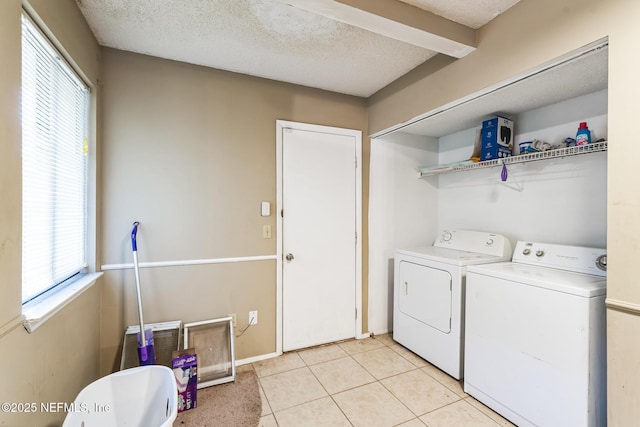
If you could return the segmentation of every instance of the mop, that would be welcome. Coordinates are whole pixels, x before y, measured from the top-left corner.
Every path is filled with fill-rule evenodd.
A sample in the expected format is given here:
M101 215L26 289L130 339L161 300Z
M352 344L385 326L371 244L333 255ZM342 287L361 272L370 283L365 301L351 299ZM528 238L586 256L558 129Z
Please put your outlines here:
M155 355L153 337L153 332L151 328L145 329L144 325L142 307L139 271L137 252L136 236L139 223L137 221L133 223L133 228L131 234L131 241L136 285L136 289L140 330L138 334L138 358L141 366L155 364Z

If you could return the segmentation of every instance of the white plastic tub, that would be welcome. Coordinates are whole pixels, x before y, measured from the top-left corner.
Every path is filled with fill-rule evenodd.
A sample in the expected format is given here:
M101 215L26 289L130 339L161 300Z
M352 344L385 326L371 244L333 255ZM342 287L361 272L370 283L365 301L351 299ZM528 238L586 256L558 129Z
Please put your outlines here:
M62 427L171 427L177 415L177 388L174 375L170 368L158 365L150 365L123 370L104 377L90 384L79 393L71 406Z

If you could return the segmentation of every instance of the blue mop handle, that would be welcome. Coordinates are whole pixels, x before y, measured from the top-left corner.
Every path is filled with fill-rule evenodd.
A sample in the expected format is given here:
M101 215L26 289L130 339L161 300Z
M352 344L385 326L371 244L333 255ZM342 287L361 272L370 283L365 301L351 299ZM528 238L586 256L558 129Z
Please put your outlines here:
M137 221L133 223L133 228L131 234L131 241L132 251L136 252L137 250L137 245L136 241L137 229L139 225L139 222Z

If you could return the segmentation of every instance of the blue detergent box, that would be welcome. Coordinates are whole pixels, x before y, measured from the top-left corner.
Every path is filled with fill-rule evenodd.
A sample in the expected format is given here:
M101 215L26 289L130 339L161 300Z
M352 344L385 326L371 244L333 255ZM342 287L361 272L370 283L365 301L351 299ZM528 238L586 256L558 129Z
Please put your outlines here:
M514 131L514 124L512 120L498 116L497 115L496 117L483 121L481 133L481 161L498 159L512 156L513 151Z
M176 381L178 392L178 413L197 407L197 356L194 348L173 352L172 367Z

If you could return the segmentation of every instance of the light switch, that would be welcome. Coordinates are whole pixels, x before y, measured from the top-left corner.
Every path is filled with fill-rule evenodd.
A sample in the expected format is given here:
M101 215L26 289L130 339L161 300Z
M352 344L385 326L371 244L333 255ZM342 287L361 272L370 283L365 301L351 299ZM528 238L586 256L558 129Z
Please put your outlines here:
M262 202L261 203L261 216L266 217L270 215L270 204L268 201L264 201Z
M269 225L264 225L263 228L263 238L268 239L266 238L271 238L271 226Z

